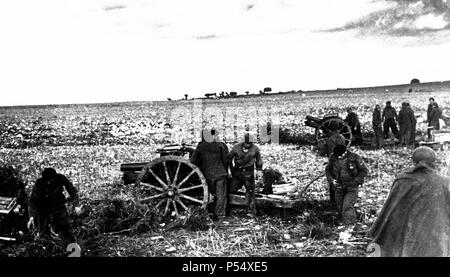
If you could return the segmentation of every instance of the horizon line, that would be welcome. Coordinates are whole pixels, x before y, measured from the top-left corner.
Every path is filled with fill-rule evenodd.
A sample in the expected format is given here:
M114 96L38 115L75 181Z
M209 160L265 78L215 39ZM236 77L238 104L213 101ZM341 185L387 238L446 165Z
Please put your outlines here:
M198 99L204 99L213 100L214 98L210 99L206 98L204 94L204 96L190 98L186 100L183 98L172 100L134 100L124 101L102 102L94 102L72 103L65 103L57 104L53 103L41 104L25 104L0 106L0 108L33 107L48 107L55 106L94 105L110 105L126 103L148 103L167 102L190 101ZM216 100L225 99L235 99L240 97L257 96L265 96L278 95L292 93L309 93L326 92L348 90L356 90L369 89L391 87L411 86L411 83L404 83L402 84L394 84L373 86L355 87L348 87L342 88L338 87L334 89L330 89L302 90L294 90L273 92L261 94L262 93L255 93L247 95L241 93L234 97L216 99ZM421 82L415 85L422 85L450 83L450 80L445 80L443 81L437 81Z

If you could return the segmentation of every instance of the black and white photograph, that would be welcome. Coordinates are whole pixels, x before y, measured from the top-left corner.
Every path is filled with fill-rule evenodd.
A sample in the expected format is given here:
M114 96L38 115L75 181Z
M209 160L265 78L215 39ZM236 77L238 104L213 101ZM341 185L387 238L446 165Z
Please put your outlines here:
M221 272L275 272L270 258L337 257L450 257L450 0L99 0L1 0L0 9L0 258L12 259L16 257L51 258L137 257L179 259L167 272L201 272L212 275Z

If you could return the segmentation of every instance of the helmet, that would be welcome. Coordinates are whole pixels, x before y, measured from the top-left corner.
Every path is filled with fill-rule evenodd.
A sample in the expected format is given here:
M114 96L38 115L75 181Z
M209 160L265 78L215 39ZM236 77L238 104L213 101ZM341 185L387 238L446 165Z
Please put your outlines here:
M432 165L436 162L437 158L437 156L434 150L430 148L425 146L420 146L422 147L419 147L413 152L412 159L415 165L416 164L420 162L424 162L428 164Z

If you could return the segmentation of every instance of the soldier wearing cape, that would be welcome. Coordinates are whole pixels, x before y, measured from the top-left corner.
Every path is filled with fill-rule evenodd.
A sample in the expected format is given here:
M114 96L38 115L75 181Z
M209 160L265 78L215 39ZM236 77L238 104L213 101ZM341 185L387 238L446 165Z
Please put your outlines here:
M435 166L436 160L436 153L428 147L419 147L414 152L412 158L415 165L396 178L386 201L378 217L369 232L369 236L373 238L371 242L379 246L381 257L445 256L450 256L450 179L437 174Z

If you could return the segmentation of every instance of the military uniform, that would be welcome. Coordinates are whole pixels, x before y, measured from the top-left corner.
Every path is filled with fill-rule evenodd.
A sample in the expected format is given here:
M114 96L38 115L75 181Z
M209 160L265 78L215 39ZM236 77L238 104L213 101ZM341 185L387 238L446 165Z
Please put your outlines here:
M383 147L384 145L384 137L382 127L382 120L381 111L379 110L374 110L372 118L372 122L373 128L375 135L375 146L379 148Z
M414 123L415 119L415 117L413 111L405 105L406 106L403 106L399 113L398 118L399 125L400 129L399 138L401 144L409 145L411 141L410 137L413 123Z
M342 159L340 159L334 154L331 155L325 170L327 179L330 185L335 179L338 183L334 186L336 206L337 210L341 215L344 224L349 224L356 221L356 212L354 206L357 200L359 186L363 184L364 178L368 173L368 170L361 157L355 153L348 151Z
M383 111L382 118L384 118L384 122L383 126L384 132L384 137L386 140L389 136L389 130L390 128L396 138L398 138L398 132L396 120L398 120L398 116L396 111L395 108L391 107L385 107Z
M437 256L446 257L450 256L450 179L439 175L433 165L436 155L432 150L424 147L418 147L413 154L413 160L416 158L415 165L399 175L394 181L387 199L384 204L382 209L370 230L368 235L373 238L372 242L378 244L380 248L380 255L384 257L418 257ZM428 158L429 162L425 162Z
M361 125L358 118L357 114L354 112L350 112L345 119L345 123L346 121L351 129L352 135L356 144L361 143L362 141Z
M75 238L71 230L70 219L65 205L66 199L63 193L64 189L69 193L70 197L67 201L72 201L75 205L79 205L78 192L74 185L62 174L56 174L53 178L49 180L42 178L37 179L31 194L29 204L29 212L31 217L38 221L39 229L39 235L42 237L50 236L50 224L52 219L56 231L61 233L64 239L68 240L70 242L75 242Z
M428 119L428 125L433 127L434 130L440 130L440 125L439 120L441 116L441 112L437 104L434 104L430 111Z
M232 149L228 155L228 159L230 166L234 160L234 166L232 169L232 173L233 177L232 181L231 192L237 192L243 185L246 190L246 198L248 207L251 213L256 214L255 182L254 173L255 175L255 168L258 170L262 170L263 164L259 148L255 144L251 144L250 149L249 147L248 152L244 152L243 148L244 146L244 141L235 145Z
M209 191L215 196L215 205L214 212L216 216L223 217L226 215L227 199L227 185L228 165L227 160L228 148L226 144L222 142L212 141L214 142L208 142L204 141L204 142L199 143L191 158L191 162L198 166L199 166L207 181Z
M416 126L417 122L416 118L414 114L414 112L411 107L408 106L409 111L410 109L411 127L411 131L409 144L413 145L414 146L416 138Z

